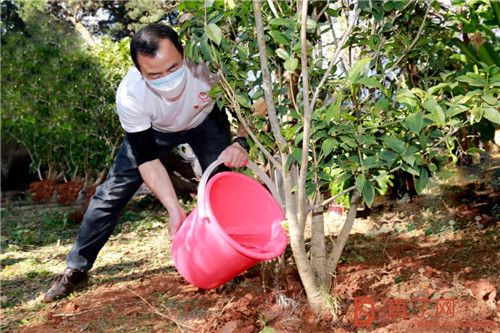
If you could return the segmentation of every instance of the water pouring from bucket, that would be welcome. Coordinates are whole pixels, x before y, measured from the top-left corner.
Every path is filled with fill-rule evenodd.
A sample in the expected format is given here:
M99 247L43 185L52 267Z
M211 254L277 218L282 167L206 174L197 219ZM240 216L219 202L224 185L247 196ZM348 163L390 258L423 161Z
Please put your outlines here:
M179 273L188 281L198 287L205 289L217 288L253 266L260 261L273 259L283 253L288 243L286 232L281 226L284 216L277 190L267 175L253 162L249 161L247 166L262 179L271 192L255 180L243 174L235 172L221 172L208 180L214 169L223 162L217 160L208 167L201 178L198 190L198 205L180 227L174 237L172 245L172 258Z

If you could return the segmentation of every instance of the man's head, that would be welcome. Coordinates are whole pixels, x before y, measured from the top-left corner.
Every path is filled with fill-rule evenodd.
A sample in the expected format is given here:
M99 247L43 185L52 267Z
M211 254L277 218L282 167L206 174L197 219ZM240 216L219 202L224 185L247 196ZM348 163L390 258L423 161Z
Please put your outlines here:
M132 39L130 45L131 56L134 63L146 80L154 80L174 72L181 67L183 58L183 48L178 35L173 29L166 25L160 24L152 24L143 28L136 33Z

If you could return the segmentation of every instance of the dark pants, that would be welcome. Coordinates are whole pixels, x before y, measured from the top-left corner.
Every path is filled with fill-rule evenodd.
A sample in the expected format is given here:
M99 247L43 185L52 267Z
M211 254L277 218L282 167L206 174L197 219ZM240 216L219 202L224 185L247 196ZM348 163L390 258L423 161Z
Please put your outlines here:
M67 264L69 268L86 271L91 269L99 252L109 238L123 209L143 182L128 142L125 138L104 183L97 187L96 192L89 204L78 232L76 242L67 256ZM161 154L166 154L179 144L187 143L191 146L198 159L203 170L216 160L220 154L231 142L230 127L226 115L215 106L211 113L198 127L185 131L173 133L166 133L155 131L156 141Z

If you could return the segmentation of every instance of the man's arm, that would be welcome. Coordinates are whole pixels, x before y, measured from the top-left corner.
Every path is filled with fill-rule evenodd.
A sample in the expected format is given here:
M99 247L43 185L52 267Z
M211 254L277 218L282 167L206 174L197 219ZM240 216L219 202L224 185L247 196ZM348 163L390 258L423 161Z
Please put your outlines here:
M171 181L169 176L165 168L159 159L159 154L153 130L154 129L150 128L143 131L132 133L126 132L126 136L129 142L133 154L136 160L142 179L160 201L167 210L170 216L170 236L171 239L186 216L180 205Z
M171 181L169 176L165 168L158 158L141 164L138 169L143 180L168 211L170 218L170 237L171 239L186 216L186 215L180 205Z

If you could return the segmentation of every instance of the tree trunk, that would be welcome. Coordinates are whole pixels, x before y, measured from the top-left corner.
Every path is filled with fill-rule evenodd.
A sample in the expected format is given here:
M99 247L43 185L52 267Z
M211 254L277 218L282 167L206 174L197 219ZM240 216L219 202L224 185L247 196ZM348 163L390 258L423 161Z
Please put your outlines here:
M73 10L69 10L70 14L68 14L67 18L68 20L74 27L77 32L81 37L89 46L93 47L97 45L96 41L94 39L89 31L77 18L77 14L80 7L78 4Z
M316 280L314 272L308 258L305 248L304 234L301 235L296 214L292 214L287 209L287 219L290 224L290 243L297 268L300 277L305 290L308 302L313 312L318 313L322 311L325 307L325 304L320 287Z
M333 274L335 271L348 238L351 230L353 226L357 211L358 206L360 202L361 197L360 193L355 190L352 195L349 210L343 227L338 237L333 251L329 257L329 267L328 271Z
M90 33L85 27L82 23L78 22L72 18L70 18L70 20L74 25L75 29L86 43L90 46L96 46L97 44L96 42Z
M326 290L328 290L329 282L329 273L327 265L326 247L325 240L324 229L323 208L318 209L313 211L311 215L311 265L319 285ZM320 195L318 202L322 202L322 198Z

